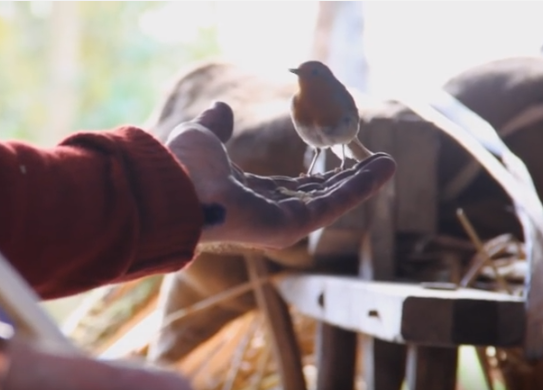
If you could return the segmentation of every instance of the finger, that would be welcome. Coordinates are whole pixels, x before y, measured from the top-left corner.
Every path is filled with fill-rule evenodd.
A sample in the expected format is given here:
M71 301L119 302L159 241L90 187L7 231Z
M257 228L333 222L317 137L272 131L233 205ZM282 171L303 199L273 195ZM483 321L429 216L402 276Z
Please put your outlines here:
M312 198L317 198L329 194L337 188L343 185L344 182L354 175L358 171L345 172L347 171L342 171L341 173L335 176L331 179L325 183L322 183L317 185L313 184L309 184L299 187L298 190L300 192L304 192ZM306 199L310 199L309 197Z
M193 182L197 182L203 186L212 184L218 180L223 180L232 174L231 164L224 145L211 131L202 125L192 122L186 122L177 126L171 133L166 145L170 150L185 167L188 171Z
M309 184L320 183L324 184L321 188L335 184L337 182L344 180L345 178L354 174L363 167L369 164L374 160L381 157L390 157L388 154L380 152L374 154L370 157L358 163L352 167L338 172L335 170L331 170L322 174L311 176L295 178L290 178L290 187L284 186L290 189L295 189L301 190L300 186L305 186ZM309 186L305 188L315 188L315 186ZM279 183L279 177L275 180Z
M311 215L314 220L308 222L310 230L314 226L326 224L330 223L348 211L362 203L377 192L394 174L396 167L395 161L388 157L381 157L371 161L353 175L345 180L339 182L337 186L332 187L320 196L314 198L307 203L307 206L310 210Z
M233 175L236 179L237 180L245 184L247 183L247 174L236 164L232 162L231 163L232 169L232 173Z
M308 193L325 189L326 187L325 183L310 183L299 186L296 191L304 192Z
M294 192L303 192L310 193L315 196L314 191L323 191L349 176L352 176L356 171L352 169L338 173L332 172L323 177L306 177L298 179L280 176L263 177L245 174L245 180L241 180L253 191L273 200L287 199L292 197ZM326 176L335 175L327 180Z
M323 190L331 187L356 173L359 170L369 164L374 160L380 157L389 157L389 155L382 153L376 153L371 157L357 164L351 168L338 172L333 170L329 171L324 174L316 176L308 176L296 178L292 178L284 176L271 176L265 177L244 173L246 179L245 182L250 188L257 192L268 191L272 191L276 188L281 187L293 191L306 191Z
M316 176L311 177L293 178L285 176L268 176L266 177L245 173L246 181L247 185L252 189L259 191L265 190L266 191L271 191L278 187L282 187L291 190L297 190L302 185L324 183L327 178Z
M214 133L224 144L232 137L234 122L234 115L230 106L224 102L216 101L211 107L204 111L192 121L204 126Z
M332 182L329 181L325 183L315 184L309 184L301 186L298 189L299 192L304 192L313 197L318 197L330 192L339 186L356 172L342 172L342 174Z
M301 185L297 187L297 191L310 192L316 197L315 192L319 192L328 191L334 188L338 185L343 181L354 175L358 169L350 168L342 171L338 173L332 172L334 174L332 176L319 183L309 183Z
M395 163L390 157L380 156L346 179L333 188L326 191L320 196L313 198L303 193L298 193L279 198L276 194L257 195L245 187L232 208L237 208L235 213L246 224L250 223L251 229L236 230L232 228L228 230L232 240L270 248L284 248L293 244L313 231L331 224L340 217L372 196L393 174L395 170ZM244 224L240 222L239 227Z
M313 198L324 195L329 192L342 185L343 182L348 179L361 170L364 169L367 163L362 164L358 164L351 168L342 171L338 173L331 177L323 183L321 183L317 186L318 185L306 185L298 187L298 191L310 191Z
M280 206L290 215L292 225L297 231L291 231L292 236L300 237L322 227L327 226L355 207L361 204L373 195L393 176L396 166L394 161L389 157L382 156L375 159L354 174L333 187L317 196L307 199L303 202L295 202L290 199L280 202Z
M333 175L328 176L325 182L321 187L321 189L333 189L338 184L356 173L370 164L375 160L382 157L390 158L390 155L381 152L374 154L370 157L363 161L359 162L352 167L341 171Z

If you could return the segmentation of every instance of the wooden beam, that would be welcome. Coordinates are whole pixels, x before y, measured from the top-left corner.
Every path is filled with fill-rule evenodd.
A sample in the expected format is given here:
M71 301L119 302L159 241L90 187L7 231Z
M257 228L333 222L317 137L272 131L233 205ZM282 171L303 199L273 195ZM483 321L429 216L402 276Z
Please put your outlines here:
M366 219L365 228L361 237L361 247L359 250L360 264L359 275L366 280L390 281L395 279L396 273L396 216L397 200L396 191L398 173L383 186L380 191L363 205ZM387 153L395 158L395 132L392 127L375 123L370 127L371 131L365 131L361 134L362 142L367 145L370 149Z
M406 122L397 126L394 135L395 147L392 155L398 164L395 176L396 186L396 231L403 233L435 234L437 230L438 216L438 167L439 139L438 134L430 125L419 122Z
M356 352L357 334L353 332L336 327L323 322L319 322L317 330L316 345L316 350L321 352L317 354L317 367L319 367L317 379L317 390L353 390L354 381L354 377L356 370Z
M452 348L434 347L416 346L414 345L409 347L408 351L407 366L407 386L409 390L433 390L437 389L444 390L456 390L456 379L458 356L458 348Z
M523 339L525 322L524 303L523 298L479 290L462 288L455 290L446 290L430 289L414 284L363 281L356 278L318 275L290 274L277 279L276 284L283 298L304 314L344 329L364 333L388 341L434 346L458 346L464 344L477 345L510 346L520 345Z
M319 322L317 328L315 349L318 371L316 390L353 390L355 385L357 342L357 334L349 330L339 328L329 323ZM358 266L356 256L359 250L364 221L364 205L362 205L329 226L311 233L308 238L308 251L314 258L316 263L327 266L334 263L338 266L337 259L343 258L341 268L350 268L347 273L356 274ZM329 149L321 154L316 164L316 170L322 172L333 169L337 166L338 160Z
M413 233L419 236L432 235L438 233L438 201L439 197L438 182L439 139L438 134L428 123L414 122L406 122L396 127L395 136L395 156L398 166L396 177L397 204L396 209L396 228L398 233ZM443 390L455 390L458 349L429 346L409 345L406 350L407 354L406 363L404 367L405 379L410 390L432 390L436 388ZM407 318L402 326L404 333L418 330L412 325L418 325L420 318L410 325L413 319ZM437 310L435 315L430 319L434 322L449 322L450 316ZM441 263L445 261L446 255L442 254ZM411 275L416 280L420 279L415 275ZM405 302L406 306L410 304L410 300ZM453 265L456 260L453 255ZM405 329L411 325L411 329ZM417 154L416 150L422 151Z
M396 244L398 196L397 185L406 182L398 181L399 175L397 170L395 177L387 183L375 196L365 203L365 210L367 218L367 228L363 236L360 252L360 266L359 273L362 279L369 281L390 281L396 279ZM389 342L364 335L360 341L362 356L363 374L367 390L397 390L401 389L405 374L406 352L405 345ZM382 151L390 154L398 161L396 130L388 124L375 123L361 134L363 143L367 145L371 150Z
M362 335L362 350L364 377L367 390L398 390L402 388L405 374L406 354L406 345L381 340L367 335Z
M276 290L273 285L267 284L257 284L258 279L269 277L270 275L267 260L261 255L251 253L245 254L245 260L250 280L255 283L254 292L258 305L264 316L269 334L269 338L272 342L272 349L281 378L282 386L283 390L304 390L307 388L303 371L301 355L292 320L288 307Z

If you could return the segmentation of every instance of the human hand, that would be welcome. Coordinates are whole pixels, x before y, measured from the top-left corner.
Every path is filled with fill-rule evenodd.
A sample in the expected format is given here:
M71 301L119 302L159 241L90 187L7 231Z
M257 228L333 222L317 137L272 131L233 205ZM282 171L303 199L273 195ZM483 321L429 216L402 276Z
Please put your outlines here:
M8 353L11 363L5 382L0 384L2 390L122 390L126 389L135 390L193 390L187 380L171 372L129 365L125 363L100 361L81 356L63 356L41 351L20 340L14 339L9 342Z
M166 145L186 168L190 175L199 199L211 214L215 213L215 223L203 227L201 242L227 242L268 249L278 249L292 245L313 231L331 224L340 217L373 196L394 174L396 165L391 157L383 153L378 153L348 169L338 173L331 171L321 175L297 178L278 176L264 177L246 173L230 161L224 145L231 137L233 130L233 112L227 104L218 102L191 121L180 124L171 132Z

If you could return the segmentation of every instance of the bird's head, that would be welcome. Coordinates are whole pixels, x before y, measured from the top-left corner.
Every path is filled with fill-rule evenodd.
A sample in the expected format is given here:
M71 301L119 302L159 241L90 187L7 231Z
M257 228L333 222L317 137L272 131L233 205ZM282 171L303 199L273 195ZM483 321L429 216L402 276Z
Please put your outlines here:
M289 71L297 75L300 86L302 88L320 84L323 82L332 82L336 81L336 80L331 70L326 65L321 62L317 61L306 61L296 68L289 69Z

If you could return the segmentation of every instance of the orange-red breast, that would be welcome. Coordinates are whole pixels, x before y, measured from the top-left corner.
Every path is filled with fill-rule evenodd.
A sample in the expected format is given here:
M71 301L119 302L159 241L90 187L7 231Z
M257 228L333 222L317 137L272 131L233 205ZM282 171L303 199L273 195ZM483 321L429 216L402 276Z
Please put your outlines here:
M316 161L321 151L335 145L341 145L341 164L340 169L344 169L346 156L345 151L346 144L353 143L357 144L357 159L363 159L373 154L361 144L357 137L359 130L359 117L358 110L353 97L327 66L320 61L308 61L303 63L297 68L288 70L298 76L299 91L291 99L291 115L294 126L298 134L305 143L316 149L307 174L310 175Z

